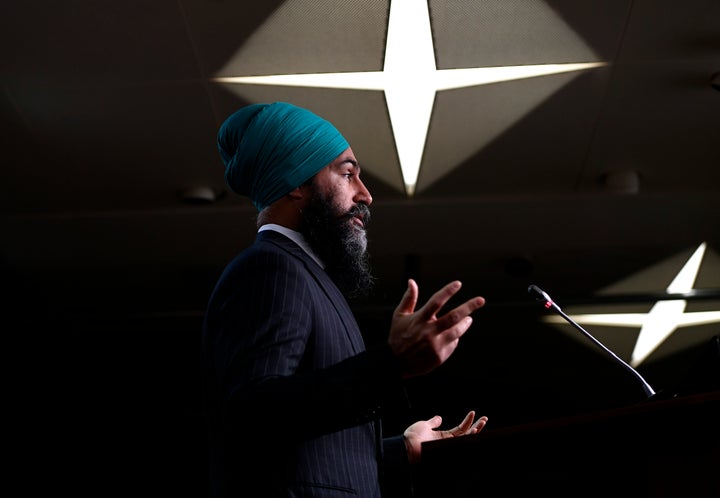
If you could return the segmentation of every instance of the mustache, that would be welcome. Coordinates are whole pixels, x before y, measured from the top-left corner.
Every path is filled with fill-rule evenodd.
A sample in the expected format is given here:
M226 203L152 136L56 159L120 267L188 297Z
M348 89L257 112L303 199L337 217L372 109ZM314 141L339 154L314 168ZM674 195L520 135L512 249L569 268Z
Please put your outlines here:
M350 219L355 217L359 217L363 219L363 224L367 225L371 219L371 213L369 208L366 204L362 203L358 203L351 208L344 216L345 219Z

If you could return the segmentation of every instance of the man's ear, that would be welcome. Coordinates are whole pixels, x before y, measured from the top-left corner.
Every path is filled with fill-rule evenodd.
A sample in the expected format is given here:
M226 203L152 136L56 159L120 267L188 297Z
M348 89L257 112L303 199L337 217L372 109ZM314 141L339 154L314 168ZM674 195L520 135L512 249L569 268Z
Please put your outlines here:
M294 200L300 200L304 198L305 196L303 191L302 190L302 186L300 186L289 192L287 195Z
M312 194L308 184L303 184L293 190L287 194L292 200L297 201L301 201L309 199Z

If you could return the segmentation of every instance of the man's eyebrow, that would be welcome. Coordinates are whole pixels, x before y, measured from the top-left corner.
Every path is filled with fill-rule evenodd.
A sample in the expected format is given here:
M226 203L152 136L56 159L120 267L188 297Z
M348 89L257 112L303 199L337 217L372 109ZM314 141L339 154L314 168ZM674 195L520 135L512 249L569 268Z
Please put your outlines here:
M344 159L340 164L341 166L346 164L348 163L352 165L353 167L359 171L361 168L358 162L358 161L355 160L350 158L346 158L348 159Z

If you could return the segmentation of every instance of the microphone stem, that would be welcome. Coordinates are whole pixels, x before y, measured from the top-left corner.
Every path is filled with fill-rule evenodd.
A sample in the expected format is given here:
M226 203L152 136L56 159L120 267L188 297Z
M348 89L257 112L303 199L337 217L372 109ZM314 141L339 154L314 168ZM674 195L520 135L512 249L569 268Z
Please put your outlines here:
M619 364L625 368L638 379L641 383L644 391L648 397L654 396L655 392L651 386L646 381L636 370L620 358L613 352L604 345L562 311L560 307L550 300L550 302L552 307L569 323L594 343L615 359Z

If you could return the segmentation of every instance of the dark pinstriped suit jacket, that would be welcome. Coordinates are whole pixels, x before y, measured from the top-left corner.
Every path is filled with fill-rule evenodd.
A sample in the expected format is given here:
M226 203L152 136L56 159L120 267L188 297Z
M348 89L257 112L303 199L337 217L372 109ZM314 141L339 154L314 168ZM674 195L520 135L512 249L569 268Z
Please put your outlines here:
M387 346L366 351L360 331L346 300L324 271L295 243L280 233L264 230L258 233L255 243L230 262L220 278L209 301L204 323L203 342L208 371L207 408L210 421L210 469L211 491L214 496L348 497L380 497L378 458L382 459L377 410L386 398L403 395L400 377ZM393 451L402 445L402 439L394 438L392 442ZM249 490L262 490L253 495Z

